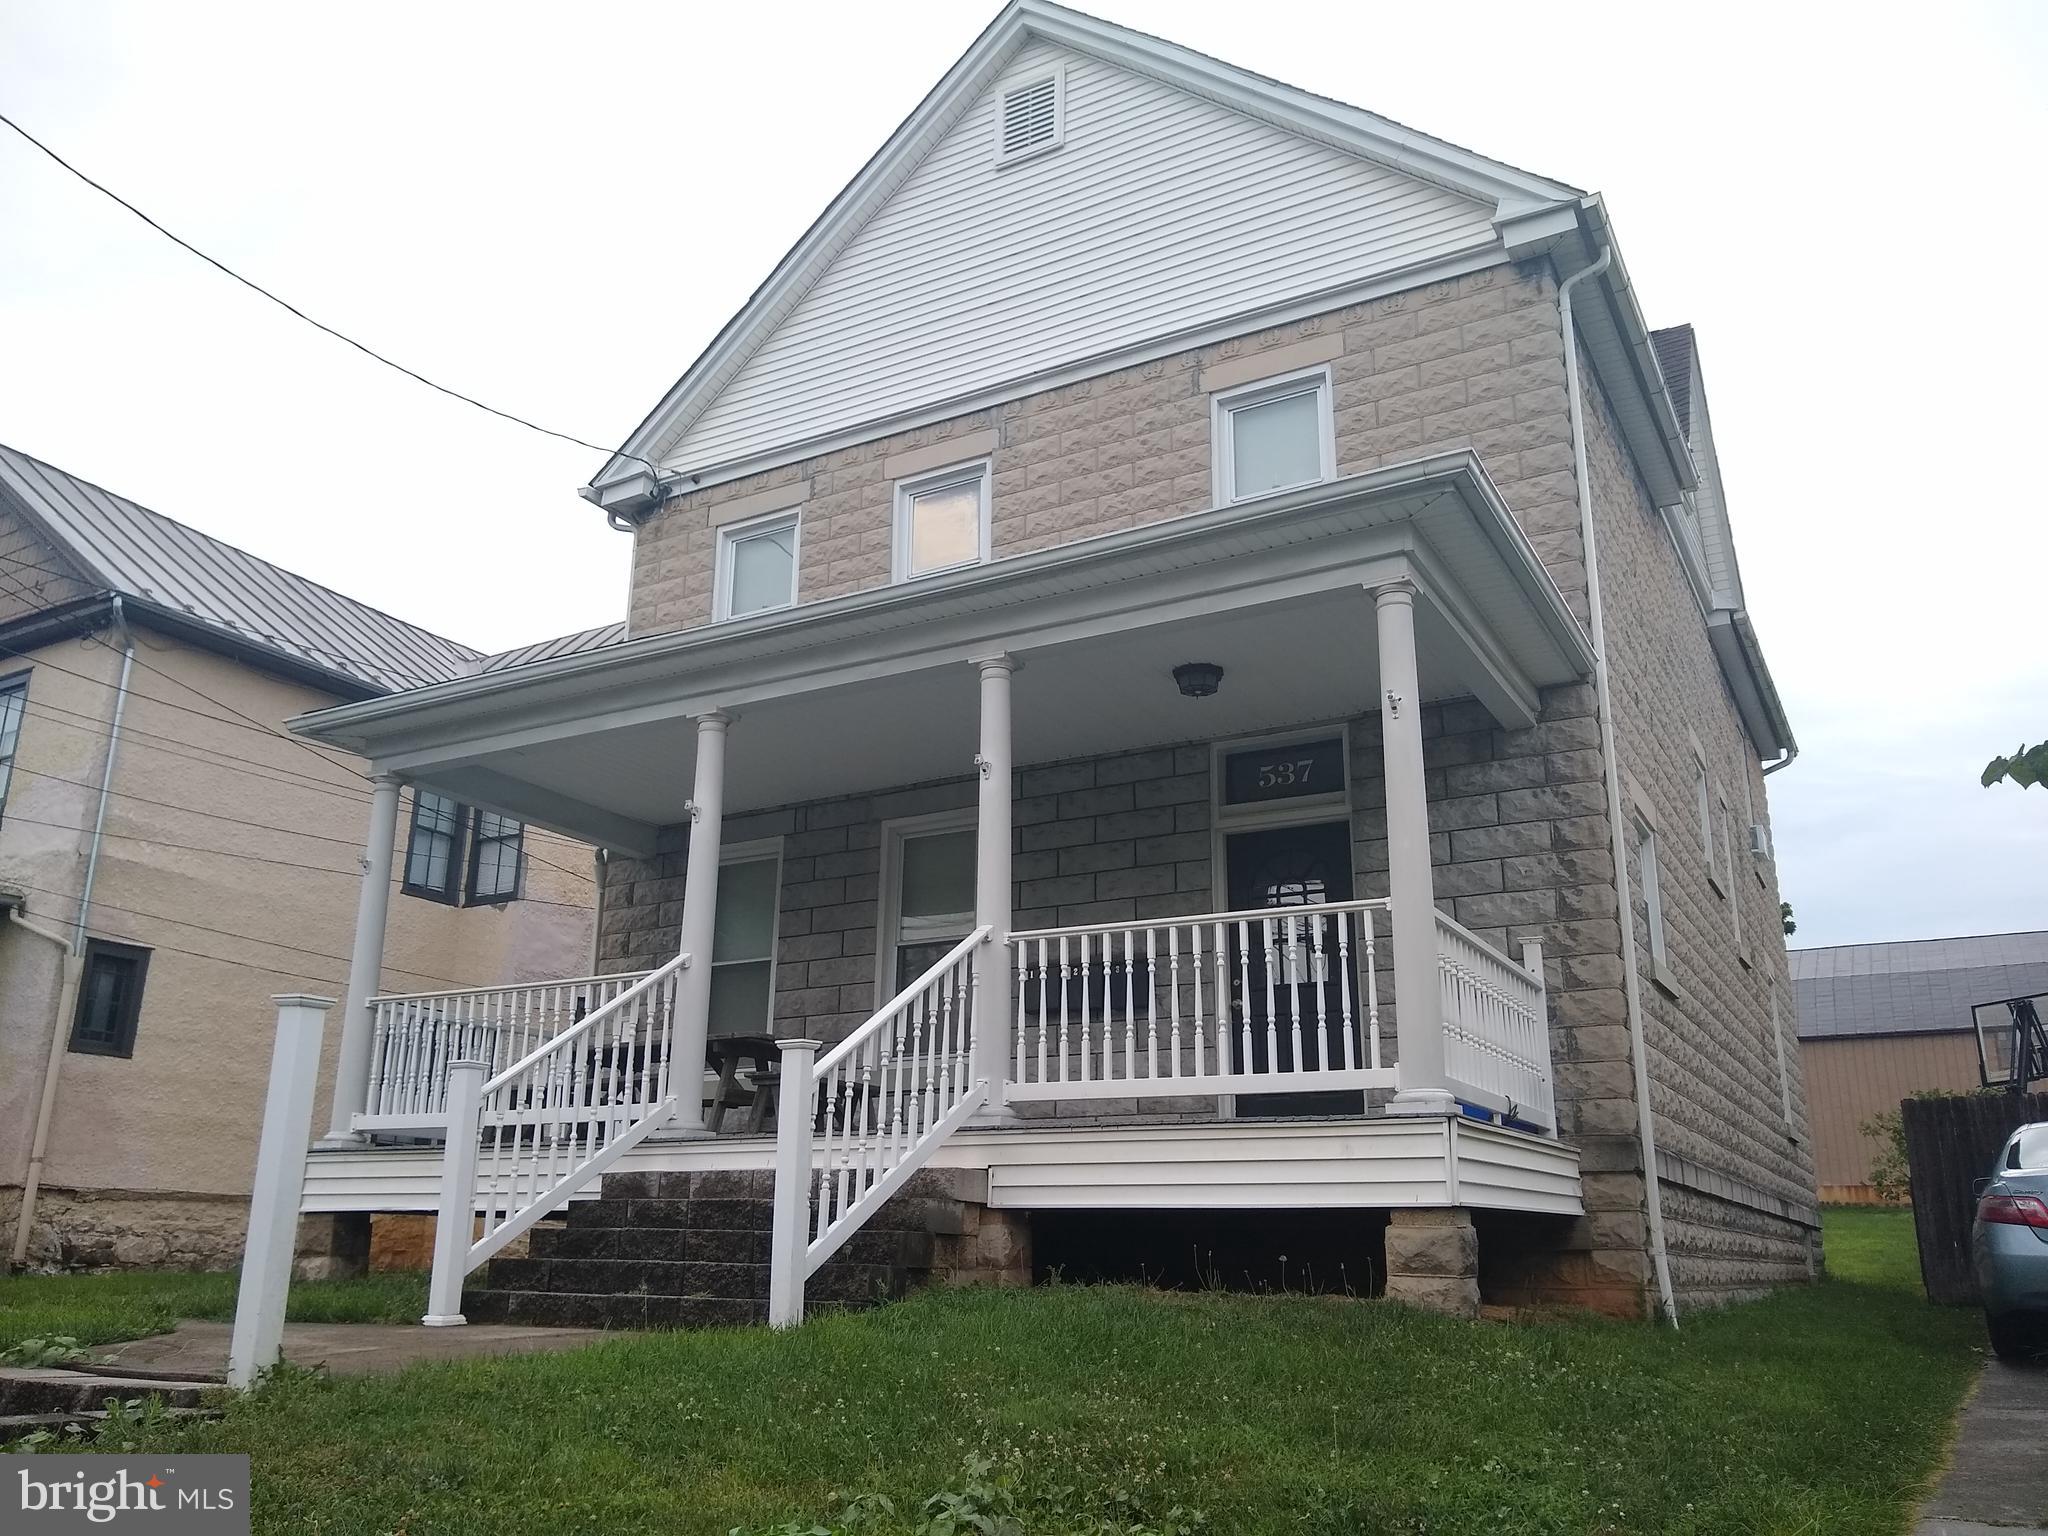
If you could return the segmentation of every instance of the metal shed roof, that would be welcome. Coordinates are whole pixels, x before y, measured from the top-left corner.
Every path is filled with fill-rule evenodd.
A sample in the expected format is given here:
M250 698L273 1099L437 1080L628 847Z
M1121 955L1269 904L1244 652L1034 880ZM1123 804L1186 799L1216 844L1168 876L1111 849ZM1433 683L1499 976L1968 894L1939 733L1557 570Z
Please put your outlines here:
M478 670L487 673L562 656L578 655L624 642L627 637L627 626L622 620L613 623L512 649L486 657Z
M1970 1030L1972 1005L2048 991L2048 931L1791 950L1789 959L1802 1039Z
M0 444L0 501L11 503L35 524L93 584L221 632L235 641L347 678L380 692L446 681L476 672L482 653L380 611L20 452Z

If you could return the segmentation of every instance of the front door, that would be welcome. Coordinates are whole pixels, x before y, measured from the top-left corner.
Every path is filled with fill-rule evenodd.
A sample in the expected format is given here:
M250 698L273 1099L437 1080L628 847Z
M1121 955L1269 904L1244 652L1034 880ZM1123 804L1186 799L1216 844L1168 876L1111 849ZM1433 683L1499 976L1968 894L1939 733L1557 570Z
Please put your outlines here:
M1353 899L1351 834L1348 820L1234 833L1226 838L1226 907L1233 911L1298 908ZM1239 1041L1248 1022L1252 1039L1252 1071L1294 1066L1291 1031L1282 1001L1269 1002L1268 958L1254 936L1252 952L1233 961L1233 992L1242 1002L1233 1005ZM1238 1095L1235 1111L1241 1116L1356 1114L1363 1111L1363 1095L1356 1091ZM1320 1059L1333 1064L1344 1062L1341 1026L1333 1020ZM1337 995L1336 953L1325 952L1327 994ZM1268 1022L1277 1024L1278 1046L1267 1044ZM1304 1039L1304 1052L1315 1066L1314 1046Z

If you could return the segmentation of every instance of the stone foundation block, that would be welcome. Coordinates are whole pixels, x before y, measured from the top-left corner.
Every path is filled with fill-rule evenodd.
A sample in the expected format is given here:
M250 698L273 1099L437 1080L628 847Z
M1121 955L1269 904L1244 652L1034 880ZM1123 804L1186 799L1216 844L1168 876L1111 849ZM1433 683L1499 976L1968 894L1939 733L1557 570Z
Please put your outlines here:
M368 1213L301 1215L294 1248L293 1278L308 1281L358 1277L368 1272L371 1248L371 1219Z
M1427 1208L1392 1211L1386 1235L1387 1298L1447 1315L1476 1319L1479 1313L1478 1238L1469 1212L1459 1209Z

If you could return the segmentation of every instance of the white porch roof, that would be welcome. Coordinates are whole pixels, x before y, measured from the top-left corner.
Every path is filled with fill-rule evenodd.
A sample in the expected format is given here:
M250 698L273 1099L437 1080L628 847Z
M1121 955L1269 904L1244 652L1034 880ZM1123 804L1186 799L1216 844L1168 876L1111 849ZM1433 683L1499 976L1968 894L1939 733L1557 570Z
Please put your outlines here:
M1532 723L1540 688L1590 675L1591 646L1474 455L1460 451L1294 492L769 615L656 635L302 716L292 729L371 758L376 768L582 839L644 856L659 826L683 820L693 774L693 718L718 709L735 716L726 759L727 815L969 773L978 736L975 657L1014 656L1013 729L1017 761L1034 763L1336 719L1373 710L1379 690L1371 587L1412 579L1424 701L1475 696L1506 726ZM1188 660L1223 666L1222 690L1207 700L1180 696L1170 670Z

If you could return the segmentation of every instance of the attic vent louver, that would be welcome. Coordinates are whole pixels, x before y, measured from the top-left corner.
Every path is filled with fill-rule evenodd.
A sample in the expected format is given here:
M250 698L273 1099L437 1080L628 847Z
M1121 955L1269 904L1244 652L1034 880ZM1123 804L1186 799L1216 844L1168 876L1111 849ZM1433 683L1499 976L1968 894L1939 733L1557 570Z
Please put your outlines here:
M1064 139L1064 88L1063 71L1056 71L1006 91L1002 98L996 159L999 165L1057 147Z

